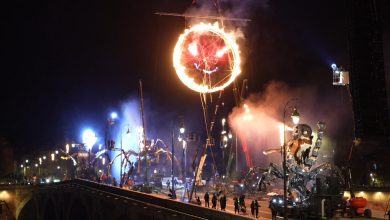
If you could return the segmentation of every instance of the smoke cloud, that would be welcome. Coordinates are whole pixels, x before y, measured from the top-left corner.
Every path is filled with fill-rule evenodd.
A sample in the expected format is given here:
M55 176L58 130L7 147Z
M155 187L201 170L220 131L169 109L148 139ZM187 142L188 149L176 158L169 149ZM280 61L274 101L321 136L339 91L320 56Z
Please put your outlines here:
M334 139L336 135L345 129L344 123L349 121L347 116L351 114L350 108L346 107L349 104L337 101L339 97L335 97L332 95L320 95L316 88L309 86L305 87L293 88L282 82L277 82L273 81L266 85L262 93L252 94L245 100L241 106L234 108L232 112L229 116L229 124L233 130L242 138L246 140L250 156L253 162L253 165L266 166L271 162L280 162L280 154L276 153L266 156L262 152L267 149L278 148L281 146L281 142L280 128L283 124L283 118L284 106L289 100L296 99L299 100L290 102L289 107L297 107L300 114L300 123L307 124L312 128L314 132L317 130L316 123L323 120L327 125L327 129L325 135L328 139L324 141L321 151L325 157L332 157L329 154L336 146ZM286 115L285 119L287 127L294 127L290 117L292 110L291 108L286 108Z
M186 13L191 15L206 16L222 16L228 18L243 18L248 19L252 16L256 9L260 7L265 9L268 8L268 0L194 0L193 3ZM235 26L245 26L247 22L238 22ZM197 19L193 19L189 21L197 21Z

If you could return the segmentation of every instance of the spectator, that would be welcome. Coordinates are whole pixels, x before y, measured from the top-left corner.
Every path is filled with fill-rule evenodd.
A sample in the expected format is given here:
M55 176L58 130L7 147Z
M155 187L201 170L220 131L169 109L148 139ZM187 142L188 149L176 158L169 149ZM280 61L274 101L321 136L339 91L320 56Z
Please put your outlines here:
M167 185L167 189L170 189L170 180L168 179L166 183Z
M226 196L223 194L220 199L220 206L222 211L225 211L226 207Z
M259 204L257 198L254 202L254 205L255 217L258 218L260 205Z
M209 207L209 194L207 191L204 196L205 203L205 207Z
M246 213L245 197L246 196L242 194L239 199L239 204L242 212L245 213Z
M212 200L212 208L216 209L217 205L217 197L215 193L213 193Z
M255 208L255 203L252 199L251 206L250 205L251 209L251 215L254 216Z
M115 176L113 179L113 186L116 187L117 186L117 182Z
M234 202L234 210L235 214L238 213L238 215L240 211L239 206L239 202L236 196L233 198Z

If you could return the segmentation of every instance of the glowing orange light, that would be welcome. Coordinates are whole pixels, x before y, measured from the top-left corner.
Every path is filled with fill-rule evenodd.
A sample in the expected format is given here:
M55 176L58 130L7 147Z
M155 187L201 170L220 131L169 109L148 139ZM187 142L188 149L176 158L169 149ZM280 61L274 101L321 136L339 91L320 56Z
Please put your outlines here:
M233 82L234 80L241 72L240 66L241 62L239 49L234 34L228 33L218 26L218 23L212 24L208 24L200 23L188 29L180 36L174 49L173 58L173 64L179 78L185 85L191 89L201 93L210 93L222 90Z
M217 51L216 56L220 58L230 49L227 47L225 47L223 48L222 49Z
M192 42L194 43L191 43L188 47L189 52L194 56L197 56L198 54L198 50L196 42Z

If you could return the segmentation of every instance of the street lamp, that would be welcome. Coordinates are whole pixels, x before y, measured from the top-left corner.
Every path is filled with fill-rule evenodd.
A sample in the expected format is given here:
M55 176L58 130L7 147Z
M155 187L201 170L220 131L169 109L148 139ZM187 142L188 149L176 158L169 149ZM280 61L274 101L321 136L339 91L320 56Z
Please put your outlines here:
M180 124L179 133L180 131L179 140L180 141L182 142L182 146L184 151L184 177L185 191L187 190L186 185L187 177L186 179L187 163L187 152L186 154L187 148L187 141L186 143L184 136L183 138L185 131L184 122L181 122ZM173 158L172 159L173 161Z
M295 106L291 115L292 120L295 125L296 125L298 124L300 119L300 115L299 112L298 112L296 107Z
M26 174L26 165L25 167L22 163L20 166L23 170L23 175L25 178Z
M184 124L183 121L180 125L180 126L179 130L181 134L184 134L185 130Z
M114 148L115 141L114 143L113 139L113 128L112 128L115 123L116 119L118 118L118 114L116 112L112 112L107 120L107 126L106 128L104 142L105 140L106 149L112 150L110 149Z
M176 199L175 187L174 180L174 133L175 133L173 129L172 131L172 135L171 152L171 175L172 181L171 179L172 185L172 199Z
M292 99L288 101L287 101L284 107L283 116L283 134L284 138L283 143L283 150L282 148L283 154L283 205L284 219L287 220L287 175L286 156L287 158L286 150L287 146L286 141L286 134L285 136L286 130L286 124L285 120L287 111L287 109L291 109L291 105L290 107L289 104L294 101L297 101L297 99ZM294 107L291 116L292 119L294 124L298 124L299 122L299 114L296 107Z
M118 118L118 114L116 112L112 112L110 115L111 119L117 119Z

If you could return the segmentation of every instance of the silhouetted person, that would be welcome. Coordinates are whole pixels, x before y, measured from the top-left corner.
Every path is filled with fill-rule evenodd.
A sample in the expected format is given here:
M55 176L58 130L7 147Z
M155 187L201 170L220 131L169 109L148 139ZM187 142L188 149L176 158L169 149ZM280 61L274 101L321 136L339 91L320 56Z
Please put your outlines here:
M176 199L176 193L174 189L173 191L170 187L169 190L170 193L168 195L168 197L172 199Z
M255 217L258 218L260 205L259 204L257 200L257 199L254 201L254 205Z
M117 187L115 186L117 186L117 181L115 177L113 179L113 186Z
M204 196L205 203L205 207L209 207L209 194L207 191Z
M222 195L220 199L220 204L221 210L225 211L226 207L226 202L227 198L226 200L226 195Z
M251 209L251 215L254 216L255 208L255 202L252 200L250 207Z
M239 206L239 202L236 196L233 198L234 202L234 210L235 214L238 213L238 215L240 211Z
M212 208L216 209L217 203L217 197L215 193L213 193L212 200Z
M167 185L167 189L170 189L170 183L169 178L166 183Z
M239 205L241 206L241 210L244 214L246 212L245 197L245 195L241 195L239 199Z

